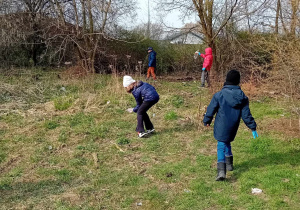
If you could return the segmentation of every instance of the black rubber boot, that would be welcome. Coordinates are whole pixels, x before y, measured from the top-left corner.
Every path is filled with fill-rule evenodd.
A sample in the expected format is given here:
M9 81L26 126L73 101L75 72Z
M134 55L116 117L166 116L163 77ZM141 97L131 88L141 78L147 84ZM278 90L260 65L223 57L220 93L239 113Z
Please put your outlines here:
M218 162L217 165L217 169L218 173L216 179L216 181L221 181L225 180L226 176L226 163L222 162Z
M225 157L226 161L226 170L229 171L233 171L233 156L229 156L227 157L228 156Z

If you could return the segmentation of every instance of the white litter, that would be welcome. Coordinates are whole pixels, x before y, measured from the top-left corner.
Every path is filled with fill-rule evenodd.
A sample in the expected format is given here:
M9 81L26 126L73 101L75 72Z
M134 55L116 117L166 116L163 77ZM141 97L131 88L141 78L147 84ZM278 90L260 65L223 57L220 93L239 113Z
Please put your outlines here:
M153 114L153 117L157 116L155 115L157 114Z
M194 55L194 59L198 59L197 58L199 54L198 55L199 51L196 51Z
M133 112L133 108L130 108L126 109L127 112L132 113Z
M261 189L257 188L252 188L252 194L261 194L263 191Z
M107 104L110 104L110 101L107 101Z
M190 190L186 189L184 189L184 192L188 193L192 192Z
M51 150L52 150L52 146L49 146L48 149Z
M64 92L66 92L66 88L65 87L61 87L61 89L60 90Z
M140 202L135 205L139 206L142 206L142 203Z

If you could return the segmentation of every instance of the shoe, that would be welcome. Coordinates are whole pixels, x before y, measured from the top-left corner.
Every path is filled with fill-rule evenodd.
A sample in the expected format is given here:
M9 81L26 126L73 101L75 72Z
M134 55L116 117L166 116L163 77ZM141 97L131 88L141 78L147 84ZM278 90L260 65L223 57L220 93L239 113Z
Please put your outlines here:
M224 181L226 177L226 163L220 162L218 163L217 164L217 169L218 173L216 179L216 181Z
M145 137L148 133L146 132L138 132L138 137L141 138Z
M152 133L156 130L154 128L146 131L148 135L149 134Z
M227 156L229 157L225 157L226 163L226 170L229 171L233 171L233 156Z
M206 86L203 84L202 83L200 87L203 88Z

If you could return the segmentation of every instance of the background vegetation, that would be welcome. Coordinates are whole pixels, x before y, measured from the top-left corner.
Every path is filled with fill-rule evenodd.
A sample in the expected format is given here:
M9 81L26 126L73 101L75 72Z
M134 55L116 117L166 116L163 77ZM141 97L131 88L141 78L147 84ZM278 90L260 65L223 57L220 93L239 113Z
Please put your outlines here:
M299 0L231 0L205 0L155 1L160 15L161 24L151 20L146 24L128 26L125 22L135 22L137 0L1 0L0 8L0 209L227 209L299 209L299 190L300 168L299 163L300 137L300 77ZM219 183L214 181L216 164L216 142L213 138L213 131L202 126L202 116L213 94L221 89L227 70L237 68L242 73L242 88L250 99L251 111L258 124L259 139L253 140L250 131L242 124L233 146L235 170L229 173L227 181ZM151 45L157 53L157 66L158 82L149 81L159 92L162 100L149 111L157 132L147 139L137 139L135 131L136 116L124 111L135 104L133 97L125 92L122 86L122 75L129 74L143 81L147 67L147 50ZM213 48L214 64L211 73L212 86L208 89L199 89L199 74L203 59L193 59L195 50L202 52L209 46ZM197 23L190 23L179 29L166 26L163 14L179 8L183 19L195 15L199 18ZM170 36L195 33L202 41L196 44L171 44ZM251 195L251 188L262 188L263 194Z
M209 89L199 89L200 81L180 82L160 81L153 84L161 96L161 101L149 111L155 126L157 133L146 139L138 139L135 132L136 115L124 111L135 104L134 98L123 90L121 77L93 75L80 79L57 79L58 72L43 72L37 69L17 71L13 74L5 75L1 78L1 91L6 90L1 99L0 131L1 135L0 148L0 177L1 209L130 209L138 208L147 209L273 209L283 208L299 209L299 183L300 175L299 157L300 143L297 119L289 108L289 99L270 94L264 94L260 91L255 93L246 84L242 87L251 100L250 108L258 124L259 138L254 140L250 131L242 124L233 147L235 170L228 173L228 179L224 182L215 182L216 169L216 142L213 137L213 131L202 126L202 116L211 98ZM251 188L261 188L264 192L259 195L251 195ZM38 73L39 79L34 79Z

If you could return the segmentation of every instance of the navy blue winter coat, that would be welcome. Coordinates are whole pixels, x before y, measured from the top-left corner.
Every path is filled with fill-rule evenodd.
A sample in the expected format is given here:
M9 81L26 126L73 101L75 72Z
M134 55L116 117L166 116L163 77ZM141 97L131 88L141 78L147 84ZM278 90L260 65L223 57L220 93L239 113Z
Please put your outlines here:
M254 119L251 114L249 107L249 101L239 86L231 85L225 85L222 90L216 93L213 97L208 107L203 121L205 126L208 124L211 124L214 114L217 113L214 124L214 136L216 140L227 143L233 141L235 137L240 123L240 119L242 118L247 127L253 131L256 130L256 123Z
M148 67L155 67L156 69L156 52L153 50L149 53L148 58Z
M132 110L136 113L143 102L144 101L157 101L159 100L159 96L155 88L151 85L147 83L140 81L139 81L137 85L133 90L132 93L135 98L137 104L135 108Z

